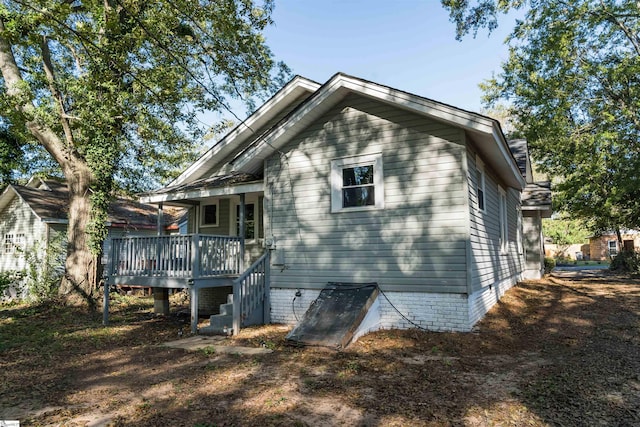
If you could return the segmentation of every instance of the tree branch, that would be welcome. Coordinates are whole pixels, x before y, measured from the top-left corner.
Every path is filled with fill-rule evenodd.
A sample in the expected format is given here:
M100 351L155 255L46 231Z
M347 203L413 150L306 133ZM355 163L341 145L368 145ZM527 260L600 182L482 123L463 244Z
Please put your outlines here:
M41 43L41 47L44 71L49 84L50 90L58 105L60 120L64 132L69 146L74 146L74 138L65 109L63 100L60 92L57 87L47 38L46 36L42 36Z

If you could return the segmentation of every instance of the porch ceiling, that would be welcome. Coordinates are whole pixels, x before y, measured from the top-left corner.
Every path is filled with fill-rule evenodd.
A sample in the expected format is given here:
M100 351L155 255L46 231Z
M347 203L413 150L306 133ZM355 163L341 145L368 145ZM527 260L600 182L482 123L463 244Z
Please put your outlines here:
M169 202L177 204L192 204L191 200L210 197L232 195L255 192L261 192L264 188L264 183L262 178L253 174L239 172L235 172L230 174L211 177L180 185L162 188L158 190L140 195L140 200L145 203L154 203Z

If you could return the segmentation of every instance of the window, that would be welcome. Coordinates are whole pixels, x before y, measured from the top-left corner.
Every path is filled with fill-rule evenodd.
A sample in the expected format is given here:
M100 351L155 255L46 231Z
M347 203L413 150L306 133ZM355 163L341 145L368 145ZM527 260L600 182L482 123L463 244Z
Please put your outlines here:
M477 196L478 210L483 211L485 210L485 177L484 164L480 158L476 156L476 174Z
M13 252L13 234L5 234L4 237L4 253L8 254Z
M217 202L214 204L203 205L201 209L201 226L218 226L218 219L219 211Z
M4 234L4 253L10 254L11 253L17 253L23 250L25 246L25 234L21 233L16 234Z
M255 204L245 204L245 239L255 239L256 237L255 226L256 228ZM240 205L236 205L236 236L240 236Z
M500 249L502 253L507 253L508 249L508 233L507 210L507 203L506 194L504 190L499 187L499 203L500 239Z
M382 158L381 154L368 155L335 160L331 162L331 212L379 209L384 208L384 194L383 181Z
M611 240L609 241L608 242L608 248L609 256L616 256L618 252L617 245L617 241L615 240Z

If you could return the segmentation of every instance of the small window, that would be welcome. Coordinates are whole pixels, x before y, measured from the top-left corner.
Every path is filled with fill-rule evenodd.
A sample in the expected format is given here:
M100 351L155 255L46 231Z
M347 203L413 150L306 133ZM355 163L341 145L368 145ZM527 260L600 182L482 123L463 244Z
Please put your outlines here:
M502 253L507 253L508 249L508 233L507 210L507 200L505 191L501 188L499 188L499 203L500 235L500 249Z
M16 253L20 252L24 250L26 241L25 234L21 233L16 234L4 234L4 253L8 254L12 253Z
M617 241L615 240L612 240L608 241L608 246L609 256L615 256L618 254Z
M202 226L218 226L218 217L219 213L218 204L213 204L203 205L201 211L202 216L201 223Z
M382 167L382 154L371 155L342 159L332 161L331 187L332 193L331 212L377 209L384 208L383 172Z
M483 211L485 210L485 177L484 164L478 156L476 159L476 176L477 194L477 198L478 210Z
M13 234L5 234L4 237L4 253L8 254L13 252Z

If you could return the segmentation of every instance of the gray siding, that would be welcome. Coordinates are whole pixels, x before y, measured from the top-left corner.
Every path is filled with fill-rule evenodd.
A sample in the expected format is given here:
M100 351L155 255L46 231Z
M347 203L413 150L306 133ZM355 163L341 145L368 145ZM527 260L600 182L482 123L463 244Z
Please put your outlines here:
M13 199L0 214L0 271L20 270L26 267L25 258L24 253L5 253L5 234L23 234L25 237L25 251L37 247L45 248L45 225L19 197L14 197Z
M470 148L467 153L468 169L470 221L470 252L469 256L471 293L504 280L518 278L523 270L523 255L519 253L517 240L518 232L518 222L517 217L520 204L520 193L514 189L501 185L506 194L507 203L508 247L507 253L502 253L500 247L500 231L499 184L489 165L485 164L485 211L481 212L478 208L477 191L477 176L476 153Z
M465 256L468 231L466 181L461 169L465 154L463 131L357 96L350 95L293 139L282 152L267 160L265 167L266 187L265 204L268 215L265 222L266 236L273 235L276 239L275 264L284 261L284 265L272 269L272 287L297 288L320 288L330 281L365 282L376 281L386 289L413 291L466 293L467 289ZM330 171L332 159L382 152L384 177L385 207L381 210L331 213Z

